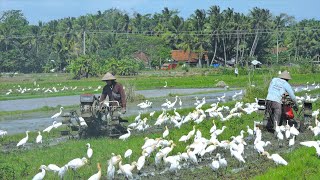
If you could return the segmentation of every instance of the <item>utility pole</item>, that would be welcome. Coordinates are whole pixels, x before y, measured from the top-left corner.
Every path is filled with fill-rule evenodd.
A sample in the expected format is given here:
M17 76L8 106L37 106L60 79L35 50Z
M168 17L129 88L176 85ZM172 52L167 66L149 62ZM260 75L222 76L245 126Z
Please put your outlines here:
M85 30L83 33L83 55L85 55L86 54L85 49L86 51L85 42Z

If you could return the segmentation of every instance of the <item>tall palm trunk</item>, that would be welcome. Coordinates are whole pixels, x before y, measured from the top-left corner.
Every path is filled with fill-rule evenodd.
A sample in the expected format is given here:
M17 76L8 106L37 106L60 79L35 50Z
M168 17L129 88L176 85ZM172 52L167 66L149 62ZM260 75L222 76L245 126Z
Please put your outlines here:
M239 40L240 42L239 37L239 32L237 29L237 39L236 52L236 57L235 64L239 63L238 62L239 50Z
M212 58L211 63L212 64L215 58L217 50L217 41L216 39L215 44L214 54Z
M257 29L256 33L255 38L250 51L249 57L253 57L255 50L257 46L259 37L259 33Z
M225 38L224 36L222 40L223 40L224 56L224 66L226 66L227 57L226 52L225 42Z

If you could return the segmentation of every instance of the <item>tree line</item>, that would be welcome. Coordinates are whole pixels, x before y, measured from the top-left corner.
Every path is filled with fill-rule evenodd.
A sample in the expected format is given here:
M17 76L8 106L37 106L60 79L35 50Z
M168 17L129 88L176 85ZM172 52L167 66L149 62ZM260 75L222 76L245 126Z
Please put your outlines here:
M11 10L2 12L0 16L0 72L18 72L25 73L59 71L70 71L77 77L101 74L111 69L116 73L125 75L134 74L146 66L154 68L169 60L171 50L180 50L196 52L202 55L207 52L209 59L204 65L199 61L201 67L207 67L214 63L225 65L227 60L234 59L237 65L247 65L251 60L256 59L265 64L309 63L311 59L319 56L320 44L320 20L308 19L297 22L295 18L284 13L275 16L268 10L255 7L247 14L235 12L231 7L221 11L220 6L211 6L207 10L198 9L189 17L185 19L179 16L179 11L165 8L159 13L149 14L141 14L137 12L132 15L117 9L111 9L78 17L69 17L44 23L40 22L36 25L31 25L20 10ZM147 64L137 61L133 54L137 52L144 52L148 57Z

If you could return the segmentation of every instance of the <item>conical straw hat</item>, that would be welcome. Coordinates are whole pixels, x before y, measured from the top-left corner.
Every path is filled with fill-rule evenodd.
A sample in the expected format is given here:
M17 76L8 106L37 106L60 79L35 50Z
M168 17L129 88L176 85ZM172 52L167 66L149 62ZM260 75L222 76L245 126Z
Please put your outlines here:
M107 73L103 76L102 81L111 80L116 80L116 79L112 74L108 72L109 73Z
M280 78L289 80L292 79L288 71L285 71L281 73L278 77Z

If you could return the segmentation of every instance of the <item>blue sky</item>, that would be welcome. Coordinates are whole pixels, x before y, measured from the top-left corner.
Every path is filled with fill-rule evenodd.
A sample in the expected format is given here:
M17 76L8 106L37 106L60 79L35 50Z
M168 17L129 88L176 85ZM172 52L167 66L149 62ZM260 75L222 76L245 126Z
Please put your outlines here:
M171 10L175 9L180 11L179 15L185 18L189 17L196 9L203 9L208 10L211 5L218 5L223 10L229 7L234 9L234 11L248 14L253 7L269 9L273 15L278 15L281 13L286 13L289 15L293 16L299 21L303 19L310 19L315 18L316 20L320 20L320 13L319 9L320 5L320 0L0 0L0 12L7 10L21 10L31 24L36 24L40 21L47 22L54 19L60 19L66 17L76 17L88 14L95 14L98 10L103 11L111 8L115 8L126 11L131 15L135 12L138 12L142 14L151 13L160 13L163 8L167 7Z

